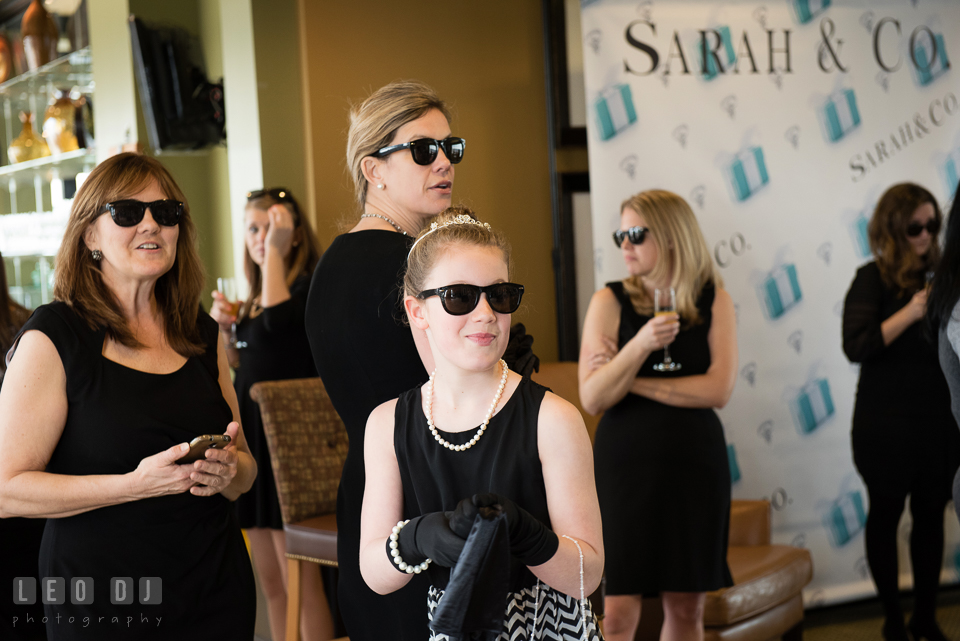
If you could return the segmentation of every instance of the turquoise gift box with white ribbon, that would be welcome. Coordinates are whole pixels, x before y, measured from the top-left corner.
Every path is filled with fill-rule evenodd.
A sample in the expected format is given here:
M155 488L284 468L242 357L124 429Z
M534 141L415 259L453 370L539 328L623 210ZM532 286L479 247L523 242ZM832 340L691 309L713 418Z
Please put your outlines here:
M777 319L801 300L802 296L795 265L789 263L780 266L773 270L764 280L760 288L765 311L771 320Z
M955 149L948 157L944 163L943 168L947 189L948 197L952 198L956 192L960 181L960 149Z
M832 544L836 547L841 547L850 542L855 535L864 529L866 516L862 495L859 491L851 491L843 494L833 502L830 507L823 515L823 524L829 535Z
M627 84L616 84L603 90L595 102L595 113L599 132L602 140L608 140L638 120L632 97L631 87Z
M714 29L720 36L720 44L722 45L717 54L721 57L721 62L723 69L718 69L717 61L714 55L709 50L705 53L701 50L699 56L703 65L705 62L705 67L702 71L705 79L710 80L732 68L736 62L736 55L732 41L731 32L729 26L721 26ZM705 39L700 46L708 47L710 46Z
M797 16L798 21L802 24L806 24L819 14L826 10L832 4L832 0L789 0Z
M868 228L869 222L867 218L864 214L860 214L854 221L851 226L851 231L854 238L857 251L860 258L867 258L872 255L872 251L870 247L868 235Z
M822 108L821 115L823 119L829 142L836 142L861 125L861 119L854 91L848 88L838 92L829 98Z
M762 148L758 147L752 147L738 153L728 168L730 178L737 200L742 202L749 198L762 187L769 183L769 177Z
M729 469L730 470L731 484L737 483L741 478L741 473L737 459L734 445L732 443L727 445L727 450Z
M828 381L824 378L819 378L805 385L790 404L793 417L800 432L804 434L809 434L835 414L835 409Z
M950 65L943 34L935 33L933 40L918 38L914 48L914 56L916 64L911 66L914 70L916 79L920 86L926 86L949 71Z

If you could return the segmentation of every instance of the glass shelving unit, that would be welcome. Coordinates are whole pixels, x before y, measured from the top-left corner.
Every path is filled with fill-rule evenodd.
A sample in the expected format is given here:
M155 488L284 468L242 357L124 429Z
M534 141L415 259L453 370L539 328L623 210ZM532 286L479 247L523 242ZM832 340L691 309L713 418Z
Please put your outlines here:
M34 128L38 135L42 127L42 116L55 90L75 90L88 97L94 89L90 50L87 46L0 84L0 106L3 122L0 132L4 137L0 146L0 250L3 255L11 297L31 309L52 299L53 261L68 219L72 195L78 185L77 177L91 170L97 164L94 148L81 149L13 164L8 162L7 147L20 131L19 113L24 110L34 114Z

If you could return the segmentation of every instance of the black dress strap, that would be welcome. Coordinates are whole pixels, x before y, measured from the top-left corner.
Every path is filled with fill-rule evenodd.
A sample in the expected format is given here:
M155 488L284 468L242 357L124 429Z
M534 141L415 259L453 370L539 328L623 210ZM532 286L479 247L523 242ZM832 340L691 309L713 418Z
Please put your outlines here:
M219 380L218 350L219 340L219 326L206 311L201 308L198 313L197 324L203 341L206 346L205 352L198 357L205 369L215 380Z
M631 305L628 294L626 293L623 281L613 281L606 283L605 286L611 289L621 306L627 305Z
M8 365L13 359L20 339L27 331L36 330L42 332L51 340L57 350L64 368L68 386L81 382L102 352L104 331L90 328L70 305L60 301L56 301L37 308L23 326L15 339L7 357Z

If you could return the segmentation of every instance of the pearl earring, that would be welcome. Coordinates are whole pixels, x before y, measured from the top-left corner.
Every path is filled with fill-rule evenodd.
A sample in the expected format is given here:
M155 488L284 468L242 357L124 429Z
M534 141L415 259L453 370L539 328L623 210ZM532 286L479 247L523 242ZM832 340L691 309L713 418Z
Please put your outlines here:
M98 262L102 259L103 255L100 249L95 249L91 251L91 256L93 260Z
M382 183L378 183L377 186L378 189L384 189L384 185Z

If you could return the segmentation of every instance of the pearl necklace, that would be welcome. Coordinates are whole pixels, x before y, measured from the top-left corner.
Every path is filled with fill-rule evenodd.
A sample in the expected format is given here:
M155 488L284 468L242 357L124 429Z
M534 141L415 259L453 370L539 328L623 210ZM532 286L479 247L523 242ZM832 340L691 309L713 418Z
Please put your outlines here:
M409 234L404 230L395 222L391 219L385 216L379 214L373 213L366 213L361 215L361 218L378 218L387 222L393 226L396 230L405 236L409 236Z
M505 361L501 359L499 363L502 369L500 384L483 422L471 440L462 445L455 445L442 438L433 422L432 415L434 384L436 370L431 373L426 389L427 399L426 418L428 427L435 440L447 449L458 451L464 451L469 449L478 442L488 425L498 405L506 385L509 369Z

